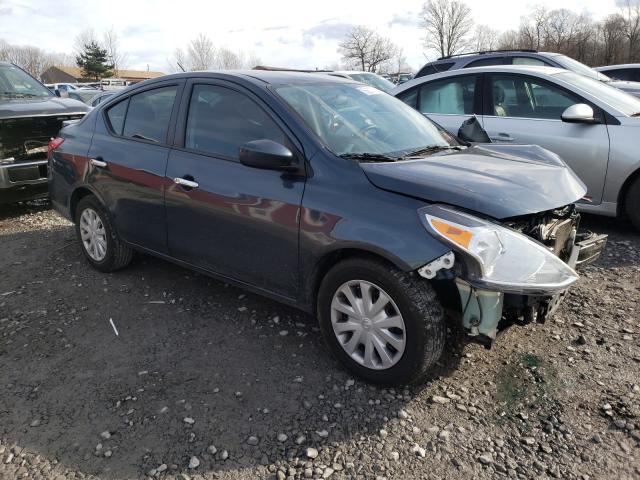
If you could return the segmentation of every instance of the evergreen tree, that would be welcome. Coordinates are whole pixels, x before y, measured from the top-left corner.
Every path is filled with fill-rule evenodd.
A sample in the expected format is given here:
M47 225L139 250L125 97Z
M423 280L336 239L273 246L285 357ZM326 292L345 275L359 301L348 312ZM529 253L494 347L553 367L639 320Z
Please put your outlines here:
M106 50L100 47L96 42L93 41L84 45L84 49L82 53L76 57L76 64L82 69L83 77L87 79L95 80L99 80L102 78L112 76L114 67L109 58Z

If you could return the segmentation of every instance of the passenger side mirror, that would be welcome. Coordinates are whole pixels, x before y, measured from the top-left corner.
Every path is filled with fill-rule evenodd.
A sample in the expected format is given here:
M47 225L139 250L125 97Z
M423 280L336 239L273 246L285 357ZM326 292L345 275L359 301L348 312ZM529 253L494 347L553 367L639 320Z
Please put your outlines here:
M247 142L240 147L239 156L239 160L243 165L255 168L273 170L281 170L288 171L297 170L298 166L294 164L294 155L287 147L271 140L264 139Z
M562 114L562 121L569 123L595 123L596 121L592 107L586 104L574 104L566 109Z
M473 143L492 143L489 136L480 123L475 115L464 121L460 127L457 135L459 139L470 144Z

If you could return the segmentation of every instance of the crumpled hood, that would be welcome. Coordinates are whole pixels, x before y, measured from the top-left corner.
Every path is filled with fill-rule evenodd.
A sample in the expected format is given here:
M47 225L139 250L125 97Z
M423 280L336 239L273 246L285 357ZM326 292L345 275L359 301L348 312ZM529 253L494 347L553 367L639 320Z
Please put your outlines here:
M430 156L423 159L402 161L391 163L361 163L361 167L371 182L379 188L423 199L428 202L449 204L471 210L499 219L545 211L576 202L586 194L586 187L570 168L555 154L538 146L522 145L483 144L474 146L459 152Z
M76 100L51 96L52 97L34 98L8 99L4 98L0 99L0 119L26 117L42 115L47 115L84 113L90 110L88 106Z

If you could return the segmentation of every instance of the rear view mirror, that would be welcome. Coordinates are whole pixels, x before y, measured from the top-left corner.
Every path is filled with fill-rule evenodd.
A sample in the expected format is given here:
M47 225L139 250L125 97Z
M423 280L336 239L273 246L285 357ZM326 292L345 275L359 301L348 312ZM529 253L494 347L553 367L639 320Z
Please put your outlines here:
M460 127L458 133L458 138L465 142L472 143L491 143L491 139L474 115L472 117L464 121Z
M294 155L287 147L271 140L265 139L246 142L240 147L239 156L239 160L243 165L255 168L274 170L282 170L286 171L297 170L298 166L294 164Z
M562 114L562 121L569 123L595 123L594 112L591 106L584 104L574 104L566 109Z

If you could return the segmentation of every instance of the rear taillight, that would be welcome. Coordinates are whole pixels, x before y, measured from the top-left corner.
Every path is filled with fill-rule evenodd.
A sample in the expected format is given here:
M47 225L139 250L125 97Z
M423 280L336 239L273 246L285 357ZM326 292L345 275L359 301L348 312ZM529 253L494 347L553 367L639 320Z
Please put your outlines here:
M48 144L48 158L50 158L52 154L64 141L64 139L60 137L55 137L57 138L51 138L51 139Z

